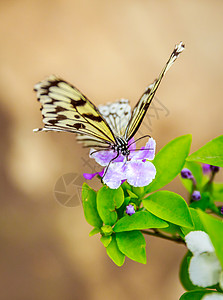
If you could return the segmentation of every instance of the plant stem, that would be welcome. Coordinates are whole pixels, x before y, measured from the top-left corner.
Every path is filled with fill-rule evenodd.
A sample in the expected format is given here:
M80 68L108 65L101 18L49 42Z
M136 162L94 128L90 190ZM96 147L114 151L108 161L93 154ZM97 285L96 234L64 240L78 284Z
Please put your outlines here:
M165 235L155 230L154 231L154 232L149 231L145 230L141 230L142 233L153 236L169 240L174 242L179 243L185 244L185 241L179 237L173 237Z
M211 175L209 180L204 187L204 191L208 191L211 192L212 184L212 183L217 172L218 171L214 171L214 169L211 173Z

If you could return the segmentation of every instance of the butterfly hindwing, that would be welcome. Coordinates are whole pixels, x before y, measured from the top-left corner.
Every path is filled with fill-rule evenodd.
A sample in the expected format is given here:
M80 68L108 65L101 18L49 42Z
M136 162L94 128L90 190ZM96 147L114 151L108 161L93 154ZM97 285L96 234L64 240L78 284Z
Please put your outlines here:
M116 136L122 137L124 134L127 125L131 117L131 106L129 105L129 101L126 99L120 99L120 100L110 104L104 105L100 105L98 108L100 112L111 128Z
M135 135L150 105L162 79L167 71L172 65L177 58L184 49L182 41L174 49L169 59L158 77L145 91L134 108L132 113L128 100L122 99L114 103L103 105L98 108L77 89L65 81L53 75L52 75L45 80L35 85L35 89L38 99L42 105L41 109L44 124L44 128L33 130L36 131L61 131L77 133L77 140L84 143L88 147L96 147L115 149L119 146L118 151L124 147L124 152L129 140Z
M157 90L162 79L167 71L172 65L180 54L184 49L185 45L181 42L177 45L176 45L169 59L161 72L159 76L153 83L148 86L146 90L141 97L136 105L133 110L132 116L126 128L125 132L124 137L127 141L131 139L135 134L139 128L140 125L152 101L156 91Z
M45 123L44 128L35 130L38 131L63 131L72 132L84 135L86 135L99 140L105 143L111 144L115 143L115 138L109 126L93 103L88 100L80 91L65 81L53 75L45 80L35 85L34 89L37 93L38 99L42 105L41 112L42 110L43 122Z

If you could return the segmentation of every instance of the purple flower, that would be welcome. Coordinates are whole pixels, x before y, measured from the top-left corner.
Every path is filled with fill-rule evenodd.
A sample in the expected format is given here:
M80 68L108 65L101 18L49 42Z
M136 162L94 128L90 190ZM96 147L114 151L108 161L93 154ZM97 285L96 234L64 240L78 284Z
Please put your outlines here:
M127 206L126 207L126 214L128 214L130 216L134 214L135 212L134 206L130 204Z
M96 152L93 148L90 152L90 157L94 158L98 164L104 167L108 167L105 174L103 178L103 182L112 189L117 189L126 179L130 185L137 187L142 187L148 185L155 178L156 172L155 166L148 160L153 160L155 155L155 150L156 144L154 139L150 138L145 147L142 147L140 150L136 151L136 146L134 141L132 138L129 142L129 151L128 160L126 160L126 157L121 154L114 160L111 163L111 160L115 158L118 152L112 150L104 151L106 150ZM86 174L85 172L84 177L88 179L94 178L90 176L97 174Z
M93 173L83 173L83 175L85 179L89 180L93 179L96 175L98 175L102 177L104 173L104 168L102 171Z
M220 169L220 167L211 165L210 167L212 172L216 172L215 173L219 171Z
M192 200L197 201L201 199L201 195L200 192L195 190L192 194Z
M223 213L223 206L222 206L220 211L221 213L222 215Z
M204 174L208 174L211 170L211 167L210 169L211 165L207 164L202 164L202 169Z
M186 168L184 168L183 170L182 168L181 174L182 178L187 179L193 179L193 176L190 170Z
M216 172L215 173L219 171L220 169L220 167L207 164L202 164L202 169L204 174L207 174L212 171L212 172Z
M181 174L182 178L187 179L188 179L192 180L194 188L196 188L196 181L192 173L189 169L185 168L183 170L182 168Z

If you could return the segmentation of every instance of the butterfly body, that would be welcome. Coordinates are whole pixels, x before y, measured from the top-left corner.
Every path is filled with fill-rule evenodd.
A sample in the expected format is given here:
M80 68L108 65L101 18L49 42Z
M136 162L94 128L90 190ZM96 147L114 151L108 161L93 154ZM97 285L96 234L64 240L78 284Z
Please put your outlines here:
M112 149L118 153L120 153L124 156L127 156L130 152L128 142L124 140L124 139L120 137L116 137L116 143L118 144L114 144L112 147Z
M42 106L41 109L44 125L44 127L33 131L60 131L76 133L78 141L84 143L85 147L91 147L99 149L98 151L107 150L112 150L117 153L116 158L121 154L127 158L130 152L129 147L129 142L134 136L140 126L147 111L151 103L157 89L164 75L184 49L184 46L181 41L174 49L169 59L158 77L145 91L132 111L127 99L122 99L114 103L97 107L85 96L76 88L64 80L52 75L45 80L35 85L34 89L37 93L37 97Z

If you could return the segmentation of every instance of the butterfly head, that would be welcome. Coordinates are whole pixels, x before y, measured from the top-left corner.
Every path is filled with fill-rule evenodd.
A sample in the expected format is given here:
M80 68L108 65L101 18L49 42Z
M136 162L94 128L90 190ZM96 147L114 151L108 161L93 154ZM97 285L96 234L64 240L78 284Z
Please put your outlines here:
M128 148L124 147L123 147L119 150L121 150L121 154L124 156L128 156L130 154L130 150Z
M120 153L124 156L128 156L130 153L128 142L122 138L118 137L116 137L116 140L117 144L115 145L116 149L115 150L119 153Z

